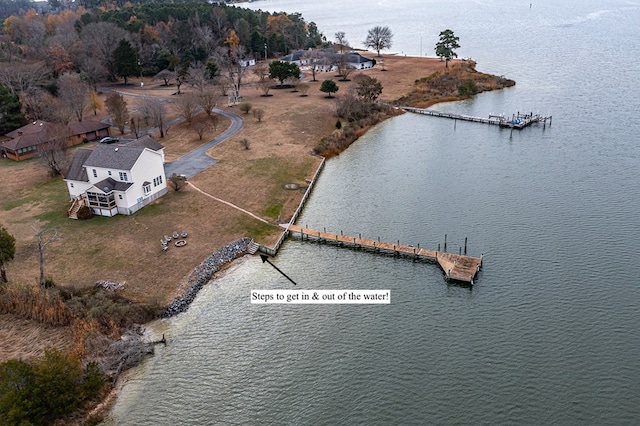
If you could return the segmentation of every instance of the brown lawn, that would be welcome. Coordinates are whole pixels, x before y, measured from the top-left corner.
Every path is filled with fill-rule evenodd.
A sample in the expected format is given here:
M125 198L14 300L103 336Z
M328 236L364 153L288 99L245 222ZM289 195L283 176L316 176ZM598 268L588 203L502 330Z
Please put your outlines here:
M179 192L172 191L153 204L131 216L97 217L87 221L70 220L64 216L69 203L65 184L60 178L51 179L37 160L16 163L7 159L0 160L0 222L17 238L16 258L6 267L9 280L36 286L39 272L33 225L56 227L59 238L46 248L46 275L60 285L89 286L101 278L126 283L125 296L137 301L167 303L175 297L183 279L196 265L218 248L240 237L247 236L265 245L273 244L280 234L276 219L288 220L298 206L305 187L317 169L321 159L309 154L321 138L332 132L336 120L334 101L318 90L322 79L335 79L340 87L337 97L348 90L349 82L342 82L332 73L319 73L316 81L304 80L311 86L306 97L287 89L272 89L268 98L251 83L255 77L248 73L241 93L244 101L266 111L261 123L250 114L244 115L235 107L227 107L225 98L220 100L221 107L242 115L245 124L241 131L209 152L219 162L190 180L194 185L213 196L225 200L268 220L274 225L266 225L232 208L203 195L188 186ZM2 314L0 318L1 362L11 357L31 358L48 345L67 346L70 338L69 330L46 328ZM389 56L383 58L385 71L379 66L365 72L383 84L383 100L392 101L410 92L415 80L444 68L444 63L436 59ZM229 126L228 120L222 119L216 131L212 127L201 141L187 123L171 127L164 139L158 140L166 146L166 158L171 161L214 137ZM187 246L162 252L159 239L175 230L188 230ZM118 90L172 97L176 88L164 88L145 80L145 87L118 87ZM285 190L286 183L297 183L302 190ZM175 108L168 103L169 119L176 116ZM249 140L249 150L242 147L241 139ZM127 97L130 110L137 102ZM203 112L196 119L204 119Z

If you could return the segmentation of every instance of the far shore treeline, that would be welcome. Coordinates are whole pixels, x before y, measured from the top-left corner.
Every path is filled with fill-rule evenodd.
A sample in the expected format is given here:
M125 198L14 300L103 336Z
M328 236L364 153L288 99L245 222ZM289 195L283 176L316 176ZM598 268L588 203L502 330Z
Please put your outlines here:
M185 63L203 63L226 52L231 31L237 36L247 58L280 57L294 50L322 46L326 40L313 22L307 23L300 14L275 13L256 11L230 5L197 1L162 3L119 1L106 3L87 1L70 3L54 0L44 4L25 1L0 0L0 18L3 22L0 38L0 62L12 62L45 59L52 73L60 74L69 71L78 71L87 74L88 79L94 81L115 76L111 55L106 54L109 47L99 44L101 38L104 43L126 39L134 49L143 75L152 76L164 69L178 69Z

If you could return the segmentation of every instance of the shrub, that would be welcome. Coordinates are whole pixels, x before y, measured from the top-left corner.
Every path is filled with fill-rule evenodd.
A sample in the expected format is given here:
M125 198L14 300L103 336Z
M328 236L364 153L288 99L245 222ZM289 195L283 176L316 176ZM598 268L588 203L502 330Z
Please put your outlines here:
M252 108L252 106L251 104L247 102L244 102L239 105L239 110L246 114L248 114Z
M250 143L248 139L244 138L239 140L240 145L246 150L248 150L250 147Z
M77 214L77 218L80 220L87 220L93 218L94 214L92 209L90 207L86 206L81 206L78 210Z
M173 173L168 179L167 183L173 190L177 192L181 190L187 183L187 179L185 175L179 175L175 173Z
M72 318L72 314L56 289L44 289L34 286L12 285L0 290L0 313L8 313L22 318L34 320L48 325L59 326L70 325Z
M54 349L46 349L43 357L36 359L32 364L13 360L0 364L0 420L0 424L31 424L35 425L52 424L59 419L80 407L83 402L93 399L99 395L105 385L102 373L96 363L89 363L84 371L78 358L74 356L64 354Z
M461 96L469 96L474 95L478 93L478 89L477 85L473 80L469 79L467 79L458 86L458 91Z
M263 109L257 108L253 110L253 116L258 120L256 121L261 122L263 117L264 117L265 112Z

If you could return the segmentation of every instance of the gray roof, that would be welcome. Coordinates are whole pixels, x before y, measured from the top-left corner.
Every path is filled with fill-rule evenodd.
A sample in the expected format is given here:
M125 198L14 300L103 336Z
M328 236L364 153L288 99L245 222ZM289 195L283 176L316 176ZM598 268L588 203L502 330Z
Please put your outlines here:
M129 182L122 182L116 181L110 177L94 184L96 188L107 194L113 191L120 191L125 192L134 184Z
M164 146L155 140L155 139L148 135L142 137L132 141L127 144L127 146L141 147L145 147L155 151L158 151L164 148Z
M367 58L363 56L357 52L353 51L348 52L344 54L344 55L346 59L349 63L361 63L372 62L372 59Z
M141 154L145 149L145 147L122 145L99 144L87 159L84 164L85 167L97 167L114 169L119 170L131 170L133 166Z
M69 180L89 182L86 170L83 166L86 160L91 154L93 151L89 149L84 148L80 148L76 150L68 169L65 174L65 180Z

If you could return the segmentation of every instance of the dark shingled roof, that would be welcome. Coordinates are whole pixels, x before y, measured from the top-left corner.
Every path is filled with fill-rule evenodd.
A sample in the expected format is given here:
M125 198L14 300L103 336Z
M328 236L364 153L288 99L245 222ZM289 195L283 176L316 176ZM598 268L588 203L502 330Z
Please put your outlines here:
M87 182L89 181L86 170L83 166L86 160L91 154L93 151L89 149L84 148L80 148L76 150L68 169L64 175L66 180L71 180Z
M372 60L363 56L357 52L353 51L352 51L345 54L344 55L348 63L362 63L371 62Z
M113 191L120 191L124 192L134 184L132 183L115 181L115 180L109 177L109 178L103 180L99 182L94 184L93 186L107 194Z
M158 151L164 148L164 146L155 140L155 139L148 135L142 137L132 141L126 145L128 146L139 147L145 147L155 151Z
M78 135L90 132L92 132L108 128L111 126L98 121L86 120L81 122L77 122L69 124L70 129L74 135Z
M85 167L97 167L114 169L119 170L131 170L131 169L145 148L127 145L121 145L99 144L84 163Z

